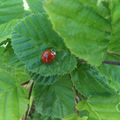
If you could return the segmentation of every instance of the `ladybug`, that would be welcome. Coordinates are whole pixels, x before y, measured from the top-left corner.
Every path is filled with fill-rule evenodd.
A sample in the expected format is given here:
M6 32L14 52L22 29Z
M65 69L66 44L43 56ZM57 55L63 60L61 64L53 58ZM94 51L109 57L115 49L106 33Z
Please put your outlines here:
M54 50L48 49L46 50L42 53L42 54L41 58L43 63L50 63L54 60L56 56L56 52L52 51Z

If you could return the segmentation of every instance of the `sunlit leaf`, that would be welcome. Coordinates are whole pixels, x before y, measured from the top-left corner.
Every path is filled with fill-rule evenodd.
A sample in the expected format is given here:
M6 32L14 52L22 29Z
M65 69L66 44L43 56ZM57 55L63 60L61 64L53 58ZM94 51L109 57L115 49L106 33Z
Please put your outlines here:
M74 54L81 59L83 59L87 61L89 63L96 66L99 66L104 59L104 56L106 52L109 41L110 33L111 28L110 23L108 19L109 14L108 7L107 9L105 3L101 2L101 4L96 0L50 0L46 0L45 5L45 9L48 14L51 21L55 30L62 36L66 45L71 51Z
M0 108L1 106L0 113L0 119L3 120L20 120L24 114L27 108L27 105L28 103L26 91L17 83L17 79L13 78L15 77L11 75L12 74L1 69L0 70Z
M88 100L81 101L77 106L78 109L81 110L87 110L89 112L88 119L89 120L118 120L120 117L120 96L116 95L112 95L114 96L96 96L88 98Z

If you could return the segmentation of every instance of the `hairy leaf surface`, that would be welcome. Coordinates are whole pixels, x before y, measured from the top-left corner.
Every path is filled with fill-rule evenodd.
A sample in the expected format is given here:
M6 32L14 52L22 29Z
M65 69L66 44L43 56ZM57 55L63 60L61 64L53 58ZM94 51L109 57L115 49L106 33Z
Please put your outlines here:
M40 74L43 76L47 76L59 74L65 74L71 72L76 66L76 59L69 51L65 46L62 39L58 35L57 33L53 31L52 26L46 15L36 14L38 15L32 15L28 17L25 18L21 23L17 25L13 33L12 41L12 45L16 54L18 58L24 62L28 70L35 73ZM56 57L54 61L50 64L44 64L41 60L42 53L47 49L53 49L56 53Z
M34 90L35 103L37 112L40 113L45 116L45 115L47 116L51 116L53 118L62 118L67 115L72 114L74 110L74 96L73 96L74 94L72 90L72 82L70 81L70 77L68 76L64 76L60 77L57 77L58 81L52 85L48 86L46 86L39 84L39 80L36 84Z
M36 13L44 13L45 12L43 8L43 4L44 0L27 0L27 2L30 8L29 8L31 12Z
M85 96L88 96L86 97L93 95L102 95L106 96L111 94L115 94L114 88L113 90L112 87L110 87L108 79L104 78L106 77L100 73L99 72L97 69L88 65L82 64L84 65L80 65L78 69L71 74L71 77L74 84L78 91Z

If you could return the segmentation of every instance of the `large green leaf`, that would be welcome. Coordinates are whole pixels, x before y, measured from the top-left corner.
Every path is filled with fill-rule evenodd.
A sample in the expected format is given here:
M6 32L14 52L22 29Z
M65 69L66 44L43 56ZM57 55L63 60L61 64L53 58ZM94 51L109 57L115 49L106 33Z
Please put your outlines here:
M21 0L0 0L0 24L2 24L6 22L9 22L10 20L17 19L23 17L24 13L23 1Z
M110 1L111 3L110 9L111 11L111 16L112 22L111 20L112 30L111 39L108 50L113 53L117 53L120 54L120 39L119 41L120 37L120 34L119 36L120 30L120 20L119 22L120 18L120 11L119 13L120 9L120 1L118 0L113 0L115 1Z
M71 78L76 88L79 92L85 96L88 96L86 97L93 95L104 95L106 96L111 94L115 94L114 88L113 90L112 87L110 87L108 79L104 78L106 77L100 73L99 72L97 69L88 65L82 64L84 65L80 65L78 69L77 69L71 74Z
M1 0L0 3L0 42L1 42L7 39L7 38L11 38L11 33L16 24L17 24L18 20L19 19L23 17L24 17L25 9L24 11L23 2L22 0Z
M109 37L111 29L110 21L108 20L109 14L108 8L106 6L107 3L103 2L99 2L96 0L46 0L45 5L45 9L47 12L55 30L63 37L65 42L67 46L71 51L74 54L78 57L83 59L87 61L91 64L96 66L100 65L103 60L104 60L104 56L106 52L109 41Z
M74 94L72 90L72 82L70 81L70 77L68 76L64 76L60 77L57 77L57 82L52 85L48 86L46 86L39 84L39 80L35 85L34 91L34 95L36 110L37 112L45 116L51 116L53 118L62 118L67 115L72 114L74 111Z
M107 64L104 64L102 65L98 68L102 75L104 75L106 78L107 79L109 80L109 85L114 88L117 92L120 92L120 66ZM118 62L120 61L120 56L117 56L113 54L111 54L105 58L109 61L113 61Z
M12 76L11 75L10 73L0 69L0 120L20 120L24 114L27 108L27 105L28 103L26 91L20 86L18 84L16 79Z
M101 65L99 68L101 73L106 77L106 79L110 80L109 81L109 85L114 88L117 92L120 92L120 66L108 65Z
M13 75L19 84L20 84L26 81L30 80L30 77L26 70L24 65L22 65L24 64L20 62L14 53L14 52L10 45L9 44L6 48L0 47L0 68L9 72Z
M91 97L87 100L81 101L80 102L77 106L78 109L81 110L87 110L89 112L88 119L89 120L119 120L120 118L120 96L112 95L114 96L97 96Z
M57 33L53 31L52 26L46 15L36 14L38 15L32 15L23 19L21 23L17 25L14 31L12 39L12 45L16 54L18 58L24 62L29 71L34 72L43 76L46 76L59 74L63 74L71 72L76 66L76 58L72 55L71 54L65 46L62 40L58 35ZM42 53L49 48L54 49L56 52L56 57L54 61L50 64L44 64L41 60Z
M9 38L11 38L11 34L14 27L17 23L18 21L18 19L14 19L16 20L12 20L9 22L5 23L1 25L0 26L0 42L4 41Z

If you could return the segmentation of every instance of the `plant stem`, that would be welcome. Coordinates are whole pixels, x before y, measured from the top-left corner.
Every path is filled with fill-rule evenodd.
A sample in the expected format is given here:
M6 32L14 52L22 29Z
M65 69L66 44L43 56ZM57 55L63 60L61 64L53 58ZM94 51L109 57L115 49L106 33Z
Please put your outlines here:
M75 95L74 97L75 103L74 101L76 107L77 103L78 104L80 100L79 95L78 97L78 93L74 85L73 86L72 88ZM75 114L76 112L79 116L79 111L75 108L77 107L73 108L75 109Z
M120 61L111 61L107 60L109 61L106 60L101 63L105 64L116 65L120 66ZM82 60L80 60L80 63L84 64L87 63L86 61Z
M30 86L28 98L30 100L31 97L34 84L34 82L32 81ZM27 120L27 118L29 113L30 105L28 103L28 107L26 112L22 119L23 120ZM26 83L30 84L28 83L30 82L26 82L25 84L23 83L22 85L26 85Z
M103 61L103 64L106 64L117 65L119 66L120 64L120 62L112 61Z

